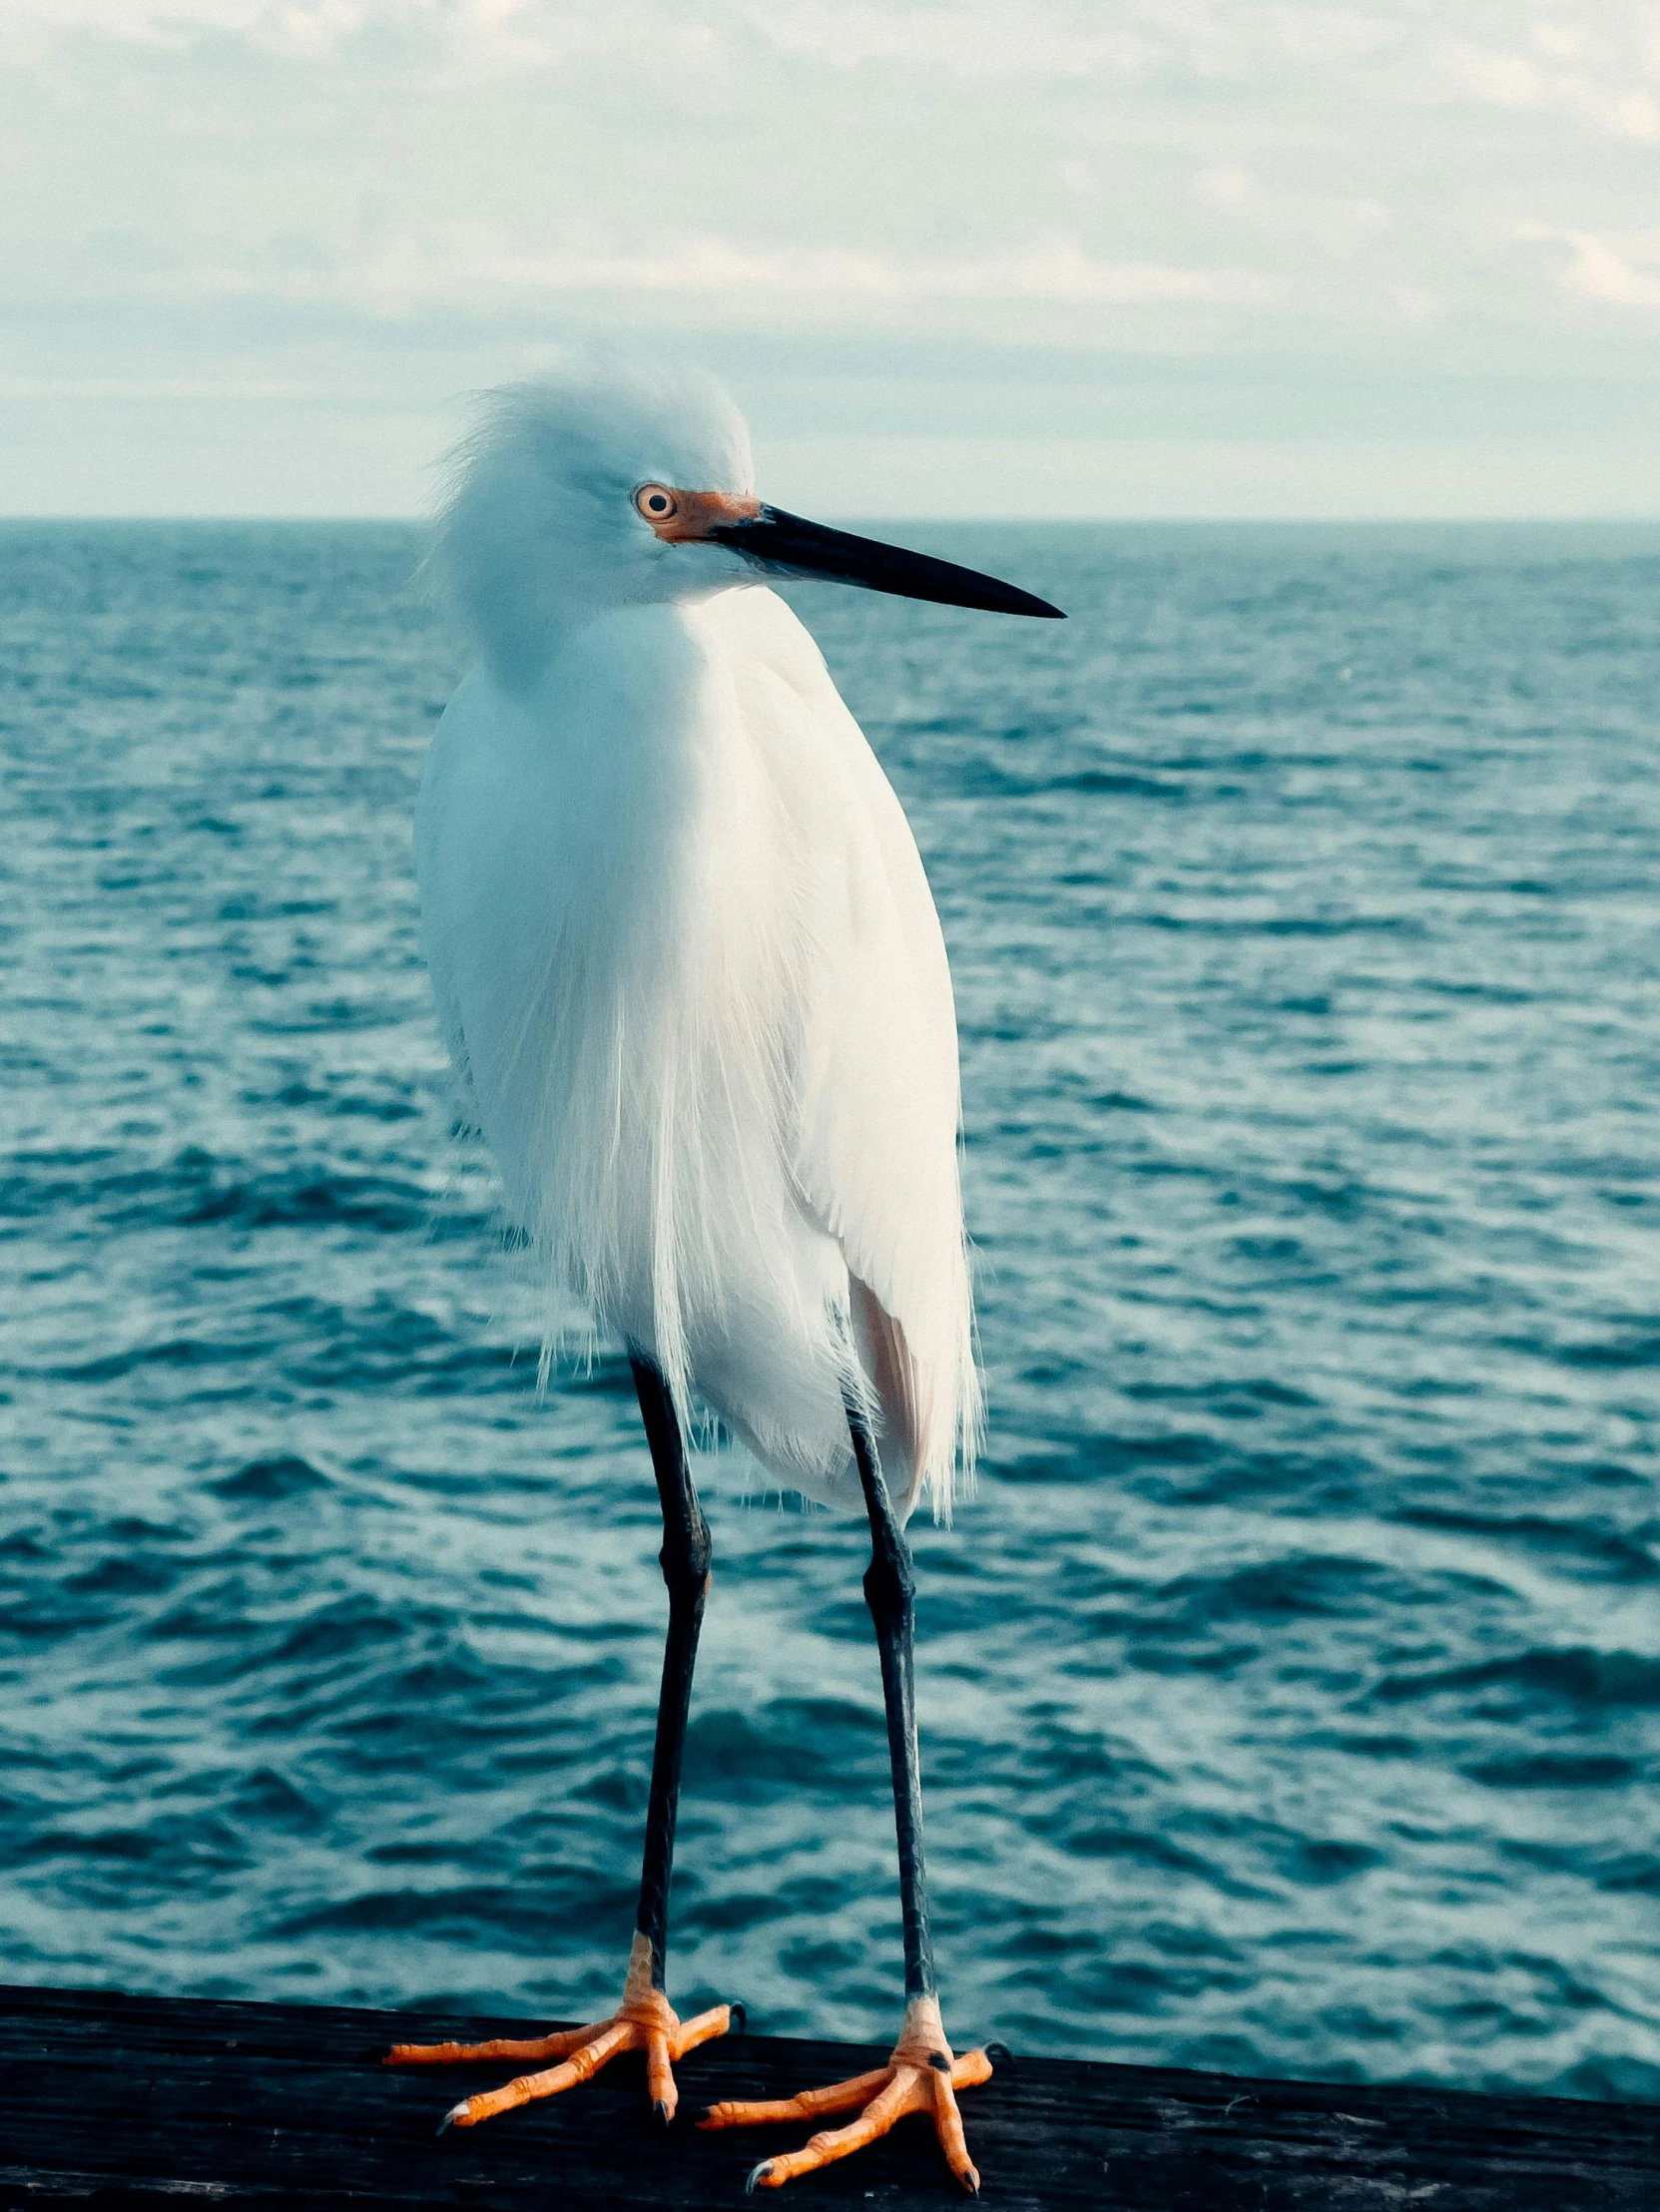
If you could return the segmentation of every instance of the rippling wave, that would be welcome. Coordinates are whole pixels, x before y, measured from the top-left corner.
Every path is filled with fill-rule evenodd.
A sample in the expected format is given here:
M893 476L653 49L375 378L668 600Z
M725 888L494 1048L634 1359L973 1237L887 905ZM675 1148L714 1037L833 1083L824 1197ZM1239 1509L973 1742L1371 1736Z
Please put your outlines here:
M826 591L798 595L913 817L942 910L958 983L992 1439L980 1488L950 1532L919 1528L921 1724L939 1947L952 2026L1027 2046L1282 2072L1660 2095L1657 1167L1660 535L1648 530L1198 528L930 532L937 549L1053 595L1073 620L1028 627ZM0 1914L13 1978L588 2013L613 1997L631 1924L663 1617L655 1501L624 1363L605 1345L535 1386L542 1312L494 1228L488 1163L458 1141L415 946L407 829L424 740L458 671L412 584L416 541L398 527L0 528L5 1159L0 1650L6 1667ZM686 2004L742 1993L766 2028L881 2037L899 2002L899 1960L884 1739L853 1524L746 1501L742 1467L706 1459L718 1561L689 1748L671 1971Z

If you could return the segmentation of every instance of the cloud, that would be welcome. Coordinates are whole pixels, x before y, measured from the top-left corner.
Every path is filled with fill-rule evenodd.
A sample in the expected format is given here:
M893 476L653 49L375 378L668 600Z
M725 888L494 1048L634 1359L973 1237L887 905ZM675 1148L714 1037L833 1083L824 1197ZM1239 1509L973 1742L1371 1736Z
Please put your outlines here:
M216 261L211 256L136 275L133 288L178 297L229 296L323 300L393 316L434 309L469 311L611 294L637 301L654 297L701 300L731 321L754 323L778 312L838 315L849 307L897 308L930 302L1028 302L1078 306L1214 303L1268 308L1285 296L1285 281L1246 268L1195 267L1099 259L1066 237L1050 236L1001 255L911 258L842 249L769 246L700 233L667 234L632 247L592 242L548 250L518 244L499 226L453 222L388 238L364 257L283 233L261 253Z
M186 400L280 401L324 397L326 387L285 378L256 377L0 376L0 400L101 400L178 402Z
M708 0L695 13L671 0L0 0L0 63L37 64L69 42L176 52L216 42L317 71L356 69L383 82L470 84L568 78L596 65L670 82L690 72L728 78L736 87L768 65L872 80L947 78L990 87L1048 83L1091 97L1211 100L1232 90L1269 114L1297 107L1303 86L1362 111L1471 107L1562 120L1640 146L1660 142L1660 11L1651 0L1600 0L1597 9L1566 17L1558 0L1441 0L1431 9L1406 0L1117 0L1111 11L1086 0Z
M1450 43L1446 51L1451 81L1479 102L1513 112L1553 114L1586 124L1598 132L1644 144L1660 141L1660 102L1609 55L1601 72L1559 66L1563 48L1541 25L1534 35L1532 52ZM1567 48L1577 60L1583 50L1576 39Z
M1563 280L1569 288L1589 298L1621 306L1648 308L1660 307L1660 229L1624 235L1619 241L1592 232L1567 230L1525 223L1517 227L1517 236L1527 241L1564 247L1569 251Z
M760 38L782 52L843 70L881 64L938 69L961 76L1084 77L1123 75L1144 69L1161 58L1165 43L1132 26L1134 9L1122 10L1123 25L1104 31L1093 12L1044 7L1035 0L949 0L949 4L915 7L876 4L876 0L767 0L746 10L749 23Z
M929 426L961 404L979 432L1045 390L1101 395L1126 361L1183 416L1190 369L1239 397L1231 433L1249 443L1270 383L1317 399L1360 370L1384 388L1483 390L1492 411L1527 377L1592 396L1544 419L1593 419L1596 388L1647 387L1660 282L1652 164L1660 133L1660 0L0 0L0 339L10 423L62 411L150 423L197 391L248 408L371 407L391 391L412 419L451 391L525 371L545 347L604 329L628 343L690 345L741 380L777 378L780 413L839 418L879 399L884 418Z
M1376 198L1272 186L1241 166L1204 167L1192 179L1195 198L1221 213L1261 232L1289 239L1308 240L1330 253L1344 254L1388 231L1394 221L1388 208Z
M175 47L205 35L232 36L272 50L323 58L361 29L372 14L388 12L370 0L8 0L0 43L0 58L38 57L53 40L80 33L123 44Z
M463 80L558 68L586 57L624 52L653 57L660 66L672 66L711 49L715 36L708 23L688 22L667 0L612 0L604 7L571 5L568 0L5 0L0 20L0 60L37 60L73 36L167 51L214 39L233 41L252 52L320 66L361 58L376 67L417 74L436 66Z

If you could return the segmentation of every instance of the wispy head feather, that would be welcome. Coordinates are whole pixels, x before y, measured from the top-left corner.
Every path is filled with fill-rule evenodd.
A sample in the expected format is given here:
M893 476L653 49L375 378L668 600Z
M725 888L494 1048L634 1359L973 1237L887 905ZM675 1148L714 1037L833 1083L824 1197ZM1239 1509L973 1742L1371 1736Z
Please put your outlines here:
M644 481L746 494L754 488L748 425L720 383L700 370L632 367L608 355L590 355L566 370L482 395L473 425L449 455L431 563L463 623L498 677L517 690L532 678L561 627L599 607L684 595L689 583L712 589L739 578L725 555L702 551L697 574L675 560L632 509L632 492Z

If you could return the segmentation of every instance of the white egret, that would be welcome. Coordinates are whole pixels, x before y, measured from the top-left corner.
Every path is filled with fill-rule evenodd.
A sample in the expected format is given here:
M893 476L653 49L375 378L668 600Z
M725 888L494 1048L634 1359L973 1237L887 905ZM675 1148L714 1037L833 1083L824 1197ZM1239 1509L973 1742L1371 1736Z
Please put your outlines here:
M942 1514L974 1451L980 1407L958 1174L959 1087L954 1010L943 939L913 837L893 792L802 623L761 580L771 570L971 608L1055 617L1046 602L957 566L806 522L756 499L745 422L710 381L607 369L497 393L469 445L441 526L438 555L479 657L440 721L416 825L423 932L444 1035L517 1217L555 1275L628 1345L663 1510L670 1611L636 1932L618 2012L595 2026L523 2041L397 2048L400 2064L494 2057L555 2062L453 2107L461 2126L585 2080L620 2049L643 2049L659 2115L675 2113L674 2059L731 2024L726 2005L681 2023L664 1992L667 1911L681 1756L712 1547L682 1443L694 1395L715 1409L783 1486L867 1513L873 1551L863 1585L878 1640L895 1798L905 1973L903 2024L887 2068L784 2103L717 2105L705 2127L857 2112L855 2121L756 2167L751 2182L772 2187L874 2139L906 2111L930 2113L953 2171L977 2190L953 2090L989 2078L984 2052L953 2056L940 2018L926 1915L912 1679L912 1572L902 1524L922 1494Z

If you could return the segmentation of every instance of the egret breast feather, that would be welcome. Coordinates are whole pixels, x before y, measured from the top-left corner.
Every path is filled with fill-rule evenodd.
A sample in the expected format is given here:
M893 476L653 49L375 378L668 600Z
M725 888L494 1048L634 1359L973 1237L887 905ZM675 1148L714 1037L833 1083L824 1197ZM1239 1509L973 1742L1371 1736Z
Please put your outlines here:
M905 1507L926 1487L942 1510L978 1408L956 1164L956 1041L946 957L920 861L899 805L806 631L775 593L751 584L698 602L632 606L565 629L528 687L475 671L446 712L431 753L416 829L425 942L448 1040L517 1216L561 1281L660 1364L683 1407L695 1389L746 1439L778 1482L830 1501L859 1502L842 1401L850 1380L870 1397ZM848 1377L846 1316L862 1373Z

